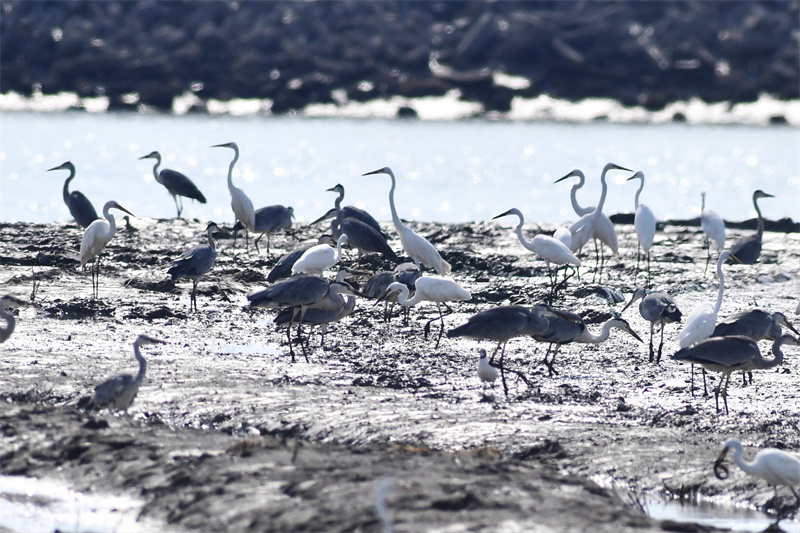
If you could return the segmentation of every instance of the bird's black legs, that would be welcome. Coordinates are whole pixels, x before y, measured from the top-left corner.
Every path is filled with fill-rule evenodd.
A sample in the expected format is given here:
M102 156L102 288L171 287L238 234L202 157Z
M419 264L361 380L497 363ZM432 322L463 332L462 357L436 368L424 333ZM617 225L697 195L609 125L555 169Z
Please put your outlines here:
M196 293L196 289L198 281L199 280L193 280L193 284L192 291L190 297L190 311L191 313L193 307L196 312L197 310Z
M498 343L489 360L489 364L492 365L494 360L494 358L501 345L501 342L498 342ZM502 352L504 354L506 343L502 343ZM501 355L502 358L502 353Z
M177 212L177 218L181 218L182 210L183 208L182 203L182 199L180 205L179 204L179 199L177 195L173 195L173 199L175 203Z
M660 360L662 355L663 344L664 328L665 324L663 323L661 324L660 341L659 348L656 360L656 364L660 364Z
M649 362L653 363L654 359L654 349L653 344L654 328L654 324L652 321L650 324L650 331L649 354ZM662 330L663 332L663 327Z
M451 308L445 303L443 304L447 311L444 313L441 312L441 308L439 303L437 303L437 309L439 312L439 316L432 319L427 322L424 328L424 338L427 340L428 335L430 331L430 327L432 322L437 320L441 320L441 326L440 330L435 347L437 350L440 342L445 325L444 324L443 317L447 316L453 312L452 308Z
M647 288L651 288L651 280L650 259L650 254L649 250L646 254L647 262Z
M544 357L543 364L548 368L549 376L551 377L559 373L554 369L554 360L557 353L560 347L560 344L556 344L551 357L548 362L548 356L553 345L554 344L550 344L546 352Z
M93 259L92 266L91 264L90 269L92 284L92 299L99 299L99 286L100 264L100 259L98 255L97 257Z
M711 256L710 253L710 244L709 239L706 235L705 242L707 253L707 259L705 268L704 272L704 276L706 275L708 268Z
M254 239L254 244L258 255L260 253L259 246L258 248L258 243L264 235L263 232L258 238ZM269 248L268 251L267 253L269 253Z

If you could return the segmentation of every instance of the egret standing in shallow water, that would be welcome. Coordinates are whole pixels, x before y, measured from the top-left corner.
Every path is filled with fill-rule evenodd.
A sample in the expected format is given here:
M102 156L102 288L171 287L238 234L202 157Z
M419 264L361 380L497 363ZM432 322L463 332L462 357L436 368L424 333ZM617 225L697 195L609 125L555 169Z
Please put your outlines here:
M407 307L411 307L424 300L436 303L439 316L428 321L424 328L425 339L428 335L431 323L436 320L441 320L441 327L436 344L437 349L444 329L443 318L454 311L448 306L448 302L464 301L472 298L470 292L453 281L445 278L434 276L423 276L415 281L415 292L413 297L409 299L409 288L404 283L396 282L391 283L384 294L378 301L382 301L396 294L398 303ZM440 305L444 305L446 312L442 312Z
M190 312L193 305L195 311L197 310L196 291L197 285L200 280L214 265L216 258L216 252L213 234L219 229L214 222L209 222L206 229L207 232L208 244L196 246L185 252L176 260L172 264L171 268L168 271L174 281L182 277L190 278L193 283L190 299Z
M234 150L234 157L230 164L227 176L227 183L229 192L231 196L231 208L235 215L236 220L242 223L248 232L256 232L255 219L255 210L252 202L243 190L234 186L232 180L232 175L234 167L239 158L239 150L238 146L235 142L223 143L225 144L214 145L211 147L227 147Z
M557 275L557 269L554 277L550 269L550 262L558 266L565 265L572 265L577 267L581 265L580 261L563 242L555 238L539 234L534 237L533 241L527 241L522 232L522 228L524 224L524 217L518 208L513 208L492 218L495 219L513 214L519 218L519 222L515 229L515 231L522 245L527 249L537 254L545 261L551 283L550 292L550 300L552 301L555 297L557 289L556 281ZM565 279L564 284L566 284L567 277L565 272Z
M758 452L752 462L748 462L743 459L743 445L738 439L730 438L724 443L723 448L714 464L714 473L718 479L728 479L728 469L724 464L724 460L729 450L734 450L734 461L744 472L756 478L761 478L774 487L776 498L778 486L786 486L790 489L796 500L796 508L800 506L800 496L794 487L800 485L800 458L784 451L772 448L767 448Z
M680 321L682 315L674 299L664 292L648 292L643 288L639 288L634 292L629 303L623 308L622 313L635 302L640 299L639 310L641 316L650 323L649 361L659 363L661 358L664 340L663 339L664 328L666 324ZM653 338L655 325L660 325L660 331L661 337L657 357L654 356Z
M47 171L62 170L67 170L71 173L65 181L63 188L63 199L75 221L82 227L86 228L95 220L99 218L93 206L86 196L79 191L69 191L69 184L75 177L76 173L75 168L72 162L68 161L58 166L50 169Z
M400 239L402 247L406 252L419 267L421 264L427 267L435 269L441 275L445 275L451 273L451 267L449 263L443 259L439 253L430 242L403 224L396 210L394 199L394 194L396 187L396 179L392 171L388 166L380 169L363 174L364 176L378 174L389 174L392 183L389 195L389 199L393 222Z
M14 332L16 324L16 320L14 314L8 311L8 309L31 305L31 303L25 301L10 295L6 295L0 298L0 318L6 321L6 327L4 328L0 327L0 344L6 341Z
M656 219L651 209L643 203L640 203L640 195L644 187L645 181L644 175L640 170L633 175L627 181L637 179L641 180L640 186L635 195L635 206L634 225L640 246L644 251L646 255L647 265L648 270L647 285L649 288L651 279L650 268L650 252L653 242L656 230ZM637 265L636 276L638 276L639 268L639 253L637 247Z
M748 264L754 264L760 256L762 245L762 240L765 223L760 210L756 201L762 198L771 198L775 196L766 193L761 190L756 190L753 195L752 199L757 215L757 233L738 239L731 248L731 253L737 257L741 263Z
M110 379L102 383L95 388L94 396L88 407L95 406L100 409L105 408L127 411L136 396L145 376L146 362L140 351L141 345L160 344L166 344L165 342L141 334L133 344L135 356L139 364L139 370L135 378L129 374L124 374Z
M139 158L140 160L149 158L157 160L153 168L153 172L155 180L166 188L172 196L176 206L177 212L177 218L180 218L183 208L182 201L182 197L185 197L196 200L203 204L206 204L206 199L194 183L185 175L177 171L169 169L162 169L159 173L158 168L161 163L161 156L158 151L154 151L149 154Z
M717 252L721 252L724 248L726 230L724 220L715 210L705 208L706 191L701 192L701 226L702 230L706 236L706 245L707 253L706 272L711 258L710 247L712 241Z
M118 209L132 216L135 216L115 201L109 201L104 205L103 212L103 216L105 220L101 219L96 220L90 224L85 231L82 240L80 250L80 259L82 269L90 260L94 263L91 268L92 280L93 298L97 298L99 294L99 282L100 260L99 255L115 235L116 228L115 217L109 213L110 209Z

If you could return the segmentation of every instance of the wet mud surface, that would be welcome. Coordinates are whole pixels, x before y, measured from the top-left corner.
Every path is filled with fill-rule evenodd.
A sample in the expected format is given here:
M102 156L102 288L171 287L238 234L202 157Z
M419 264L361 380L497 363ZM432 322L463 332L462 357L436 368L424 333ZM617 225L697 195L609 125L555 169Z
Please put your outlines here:
M542 362L546 346L526 337L509 341L505 359L509 372L507 397L499 381L485 391L477 376L477 348L493 349L493 342L443 338L435 349L436 321L426 341L421 328L436 313L434 304L418 304L406 325L397 311L389 323L383 321L383 306L360 299L353 314L329 328L323 348L315 329L306 363L300 352L292 364L284 331L271 323L276 311L248 308L246 294L267 285L266 276L282 253L317 238L309 228L274 237L271 257L233 248L231 239L219 240L216 267L198 284L198 312L189 312L190 281L170 282L165 271L181 251L204 241L205 221L133 219L122 227L103 255L99 300L92 301L89 275L80 271L77 256L81 233L74 224L0 224L0 291L35 300L36 307L19 310L16 333L0 347L0 474L50 477L68 481L77 490L134 495L146 501L141 517L168 523L177 530L250 531L381 531L387 518L395 531L586 531L675 529L672 524L653 521L609 488L613 486L691 497L708 496L776 509L793 502L786 491L776 501L764 482L755 483L732 465L730 479L718 481L711 470L723 439L735 435L751 446L800 450L798 349L787 346L784 365L755 373L753 385L743 386L735 373L729 391L730 415L715 410L714 398L690 393L689 366L671 361L679 325L667 325L661 364L648 363L649 326L633 307L623 314L645 343L615 330L603 345L571 344L562 346L551 378ZM411 225L433 242L453 268L452 278L472 291L473 300L456 303L444 323L451 329L481 310L508 303L533 304L547 297L549 280L544 263L522 248L508 224L480 223L465 225ZM719 318L756 306L784 313L795 322L800 272L800 235L767 232L759 264L724 266L726 291ZM713 264L704 275L706 255L699 227L665 225L656 236L651 263L653 288L671 293L685 317L698 302L715 302L718 286ZM608 260L600 283L595 276L593 245L584 252L580 278L572 278L554 305L582 314L593 331L626 303L611 303L603 286L628 298L636 287L636 242L632 225L617 225L621 254ZM144 348L148 374L128 414L82 411L94 386L112 375L137 370L131 344L140 333L169 341L168 345ZM375 257L356 264L354 252L345 263L370 272L394 266ZM751 230L729 230L729 241Z

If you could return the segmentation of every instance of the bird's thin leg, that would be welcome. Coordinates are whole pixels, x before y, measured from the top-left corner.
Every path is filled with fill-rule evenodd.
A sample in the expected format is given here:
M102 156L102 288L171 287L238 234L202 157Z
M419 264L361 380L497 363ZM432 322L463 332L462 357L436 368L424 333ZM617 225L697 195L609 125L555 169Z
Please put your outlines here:
M705 368L701 368L703 377L704 391L703 398L708 397L707 387L706 380L706 373Z
M796 502L795 509L800 509L800 497L794 487L790 486L789 487L796 499Z
M302 326L306 309L304 306L303 308L301 308L300 316L300 320L298 324L298 337L300 337L301 331L301 326ZM303 349L303 354L307 363L309 362L308 356L306 350L305 345L306 344L301 341L301 346Z
M258 255L260 252L258 245L258 243L263 237L264 234L262 233L258 238L254 239L254 244Z
M268 232L267 235L267 255L270 255L270 247L271 233Z
M503 360L504 356L505 346L498 361L498 365L500 370L502 383L503 385L504 391L506 398L508 395L508 389L505 377L504 366Z
M298 307L293 310L292 316L287 327L287 337L290 350L291 362L294 363L295 361L295 355L292 342L291 335L291 330L294 323L295 318L299 311Z
M182 206L179 206L178 200L178 196L177 195L173 195L173 199L175 203L177 212L177 218L180 218L181 216L182 210Z
M653 336L654 334L654 324L652 321L650 324L650 332L649 353L649 362L653 363L654 359Z
M647 260L647 270L648 268L647 277L647 287L650 288L651 286L651 280L650 259L650 254L649 250L646 254Z
M690 391L692 396L694 396L694 364L691 364L691 382Z
M592 282L594 283L597 275L598 273L598 267L600 263L600 250L598 246L597 239L594 239L596 258L595 269L593 273ZM598 283L600 282L599 280Z
M665 324L663 323L661 324L660 341L658 353L656 360L656 364L660 364L660 360L662 355L664 330Z
M638 275L640 270L640 263L641 243L637 244L637 262L635 276L634 280L636 281L638 279Z
M709 239L706 235L705 242L707 253L707 259L705 268L704 273L704 278L707 273L708 268L711 256L710 253L710 244Z
M727 402L727 391L730 379L730 377L731 373L729 372L725 380L725 384L723 389L722 391L722 395L725 407L726 413L727 416L729 414Z
M504 343L498 342L498 343L489 360L489 361L490 366L493 362L495 356L500 347L502 343L503 348L503 352L504 352L506 343Z
M194 280L193 282L193 286L190 301L190 313L192 308L192 303L194 306L194 310L197 311L196 289L199 280Z

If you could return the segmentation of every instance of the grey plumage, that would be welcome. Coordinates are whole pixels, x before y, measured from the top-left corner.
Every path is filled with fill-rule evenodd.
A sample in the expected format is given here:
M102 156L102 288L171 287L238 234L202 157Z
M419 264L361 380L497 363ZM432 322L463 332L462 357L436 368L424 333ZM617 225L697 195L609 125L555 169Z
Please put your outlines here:
M284 278L289 278L292 274L292 268L298 259L309 249L315 245L307 245L283 255L271 270L267 277L267 281L272 283ZM317 244L326 244L330 246L335 246L335 242L330 235L322 235L319 239Z
M762 239L764 228L764 220L758 205L757 200L761 198L770 198L775 196L766 193L761 190L756 190L752 197L754 206L757 213L757 229L756 233L740 238L734 244L729 251L744 264L753 264L759 259L762 247Z
M197 284L204 275L209 272L215 263L216 255L215 245L213 237L213 232L219 229L214 222L209 222L206 229L207 232L208 244L196 246L184 252L178 259L173 262L171 267L168 271L174 281L184 277L192 280L193 284L190 300L190 311L193 305L197 311L196 292Z
M258 252L258 242L262 239L264 235L267 235L268 243L267 253L270 254L271 234L278 231L290 229L292 225L293 213L293 208L277 204L260 208L255 211L255 232L260 233L259 237L255 239L254 243ZM246 227L238 220L233 229L234 233Z
M344 217L344 211L333 208L311 224L320 222L328 218L333 218L331 225L331 233L334 239L345 233L348 237L348 245L358 250L360 255L379 253L388 259L397 260L397 255L388 244L384 234L358 219Z
M786 327L796 334L800 335L784 314L779 312L769 313L760 309L753 309L746 311L740 312L730 316L717 324L711 337L717 337L737 335L745 336L755 341L766 339L774 340L782 335L782 326Z
M355 310L356 298L352 296L348 296L343 298L340 306L333 309L326 309L310 308L306 310L300 325L305 324L313 326L320 326L321 332L321 339L320 346L324 345L324 340L329 324L333 322L337 322L350 315ZM273 320L274 324L279 325L287 324L287 328L295 313L294 309L288 308L281 311Z
M22 307L20 306L31 305L30 303L10 295L5 295L0 300L0 317L6 321L6 328L0 328L0 343L5 342L13 334L16 324L16 319L13 313L9 313L8 309Z
M650 323L649 361L659 363L661 358L663 346L663 336L665 324L680 322L682 315L674 299L666 293L655 291L649 292L643 288L639 288L634 292L629 303L623 308L622 313L636 301L640 299L639 308L640 315ZM660 325L660 331L661 337L657 357L655 356L653 342L654 329L656 325Z
M95 220L99 218L95 209L91 203L85 195L79 191L69 191L69 185L76 175L76 171L72 162L68 161L47 171L61 170L62 169L70 171L69 177L65 180L62 193L63 199L75 221L82 227L86 228Z
M102 409L106 408L126 411L132 403L136 396L145 376L146 368L146 362L140 351L141 345L156 344L165 344L165 342L141 334L134 343L134 354L139 364L139 371L135 377L130 374L123 374L105 381L96 387L93 398L89 405Z
M415 289L415 281L421 277L421 272L418 266L411 262L408 262L399 264L392 272L383 272L377 273L370 277L365 284L362 293L368 298L373 299L377 299L385 294L390 284L394 282L399 282L405 284L411 294ZM396 294L391 294L383 300L385 302L384 319L387 320L391 317L392 310L398 299ZM410 308L404 307L406 318Z
M351 205L342 207L341 206L345 193L344 187L340 184L338 184L326 191L339 193L335 203L335 209L343 211L343 218L352 218L361 221L374 229L386 239L389 239L383 232L378 222L367 211Z
M185 175L177 171L170 169L163 169L159 172L158 168L161 163L161 156L158 151L154 151L149 154L139 158L140 160L149 158L156 159L153 169L154 178L159 183L163 185L172 196L176 206L177 212L177 217L180 219L183 207L182 202L182 197L193 199L205 204L207 200L194 183Z

